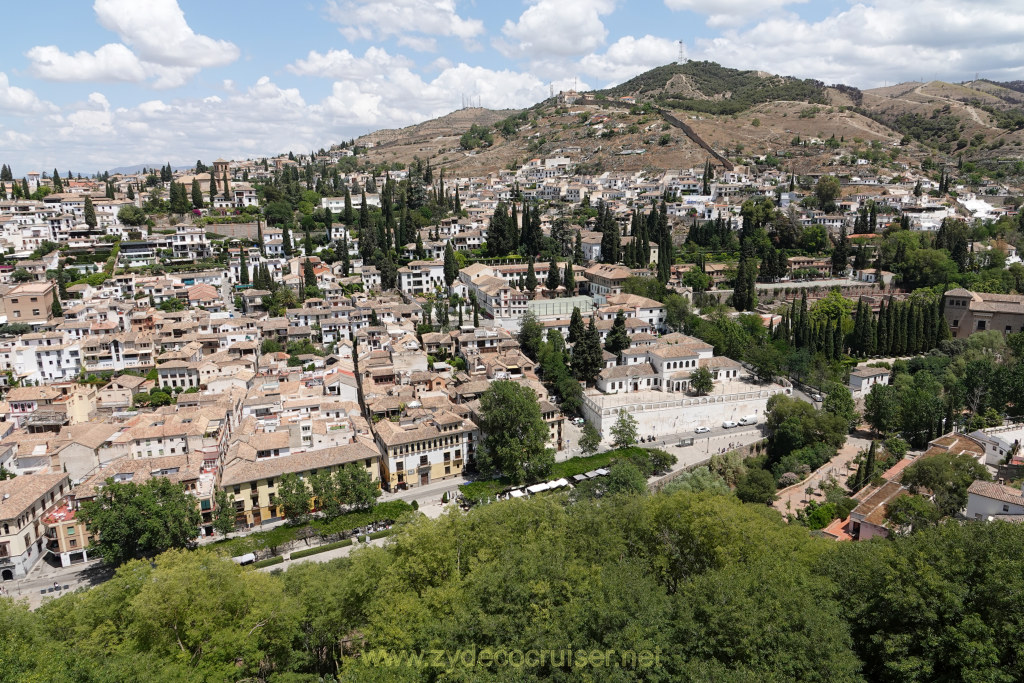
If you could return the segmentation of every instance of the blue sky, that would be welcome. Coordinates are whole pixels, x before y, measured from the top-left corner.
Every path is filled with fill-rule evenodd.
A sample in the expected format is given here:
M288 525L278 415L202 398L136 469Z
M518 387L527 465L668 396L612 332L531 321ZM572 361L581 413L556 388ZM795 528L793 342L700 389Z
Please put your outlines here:
M603 87L677 58L680 39L688 59L711 59L726 65L870 87L907 80L966 80L977 74L997 80L1024 79L1024 4L1016 0L802 0L532 0L504 2L489 0L308 0L299 2L158 0L48 0L44 9L22 1L4 6L5 33L0 64L0 162L10 164L16 174L56 168L86 172L139 163L192 164L196 159L239 158L324 147L372 130L415 123L457 109L468 96L491 108L524 107L546 97L550 87Z

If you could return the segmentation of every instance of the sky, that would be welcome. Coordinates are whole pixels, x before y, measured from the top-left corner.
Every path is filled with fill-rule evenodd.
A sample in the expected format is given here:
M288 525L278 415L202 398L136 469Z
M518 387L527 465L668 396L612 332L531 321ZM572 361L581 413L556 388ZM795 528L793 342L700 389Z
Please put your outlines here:
M729 67L760 70L868 88L910 80L1024 79L1024 3L1019 0L618 0L253 0L226 2L215 0L47 0L45 7L23 2L4 5L5 38L0 49L0 157L19 177L32 170L89 173L126 165L164 163L180 166L221 157L238 159L320 149L374 130L409 125L453 111L468 102L495 109L527 107L564 88L603 88L679 58L712 60Z

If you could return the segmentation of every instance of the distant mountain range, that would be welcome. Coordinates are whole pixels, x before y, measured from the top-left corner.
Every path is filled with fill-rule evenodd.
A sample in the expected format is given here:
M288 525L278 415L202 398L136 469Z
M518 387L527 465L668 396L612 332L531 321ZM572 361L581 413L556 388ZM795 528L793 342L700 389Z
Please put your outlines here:
M167 164L165 163L153 163L139 164L128 166L124 166L108 169L107 173L114 174L132 174L140 172L143 169L158 169ZM191 169L193 166L176 166L171 168L175 171L183 171Z

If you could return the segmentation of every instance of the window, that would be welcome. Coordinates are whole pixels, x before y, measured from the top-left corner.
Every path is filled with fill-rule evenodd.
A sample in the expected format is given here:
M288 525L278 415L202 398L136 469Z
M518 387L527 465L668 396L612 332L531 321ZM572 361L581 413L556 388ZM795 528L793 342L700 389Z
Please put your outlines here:
M954 319L952 322L952 327L958 327L958 323L959 323L958 319Z
M72 538L69 542L69 547L74 548L78 547L77 546L77 540L73 539Z
M977 326L977 330L978 330L982 331L987 329L986 328L987 321L983 320L979 320Z
M67 535L72 536L75 534L75 528L73 525L67 527L66 530Z
M234 486L234 495L239 495L240 493L240 486L236 486L238 485Z
M1002 511L1005 512L1009 512L1009 506L1008 504L1004 504L1002 507Z

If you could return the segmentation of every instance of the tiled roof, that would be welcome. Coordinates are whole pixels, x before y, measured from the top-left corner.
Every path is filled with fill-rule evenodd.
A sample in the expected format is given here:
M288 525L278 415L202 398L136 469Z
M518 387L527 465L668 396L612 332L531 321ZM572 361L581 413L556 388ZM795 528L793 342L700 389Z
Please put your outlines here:
M978 480L972 483L968 489L968 493L1003 502L1024 506L1024 494L1020 489L993 482Z

